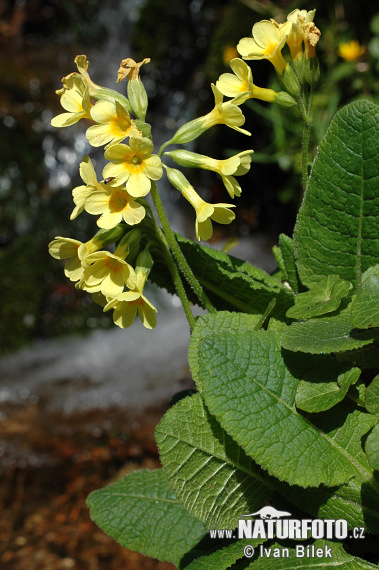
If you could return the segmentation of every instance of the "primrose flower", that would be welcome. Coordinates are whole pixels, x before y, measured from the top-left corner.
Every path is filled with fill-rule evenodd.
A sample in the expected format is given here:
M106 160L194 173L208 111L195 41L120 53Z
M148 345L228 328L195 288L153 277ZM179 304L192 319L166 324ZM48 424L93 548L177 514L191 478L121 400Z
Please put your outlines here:
M287 37L286 42L290 49L292 60L299 59L303 56L302 45L304 40L307 35L307 24L312 23L316 12L316 10L312 10L310 11L295 9L287 16L287 21L292 21L292 29Z
M63 78L64 88L56 92L61 95L60 101L62 106L67 112L56 116L51 121L51 125L55 127L64 127L72 125L76 123L83 118L91 119L90 111L91 105L88 89L81 77L77 74L72 74L66 78Z
M85 243L78 240L57 236L49 245L49 254L56 259L66 260L64 271L65 275L72 281L78 281L82 277L86 264L87 256L96 251L102 245L91 240Z
M104 178L115 178L108 183L112 186L120 185L125 182L128 193L134 198L143 197L149 193L151 186L151 180L158 180L163 174L162 164L158 155L152 154L153 148L153 144L150 139L143 137L131 137L129 145L120 144L116 144L107 149L105 153L105 158L112 161L111 163L106 165L103 172Z
M241 187L233 175L237 176L245 174L249 171L251 163L251 155L255 151L251 150L243 151L227 159L219 160L185 150L175 150L164 154L171 157L178 165L189 167L196 167L215 172L220 175L229 194L233 198L241 195Z
M92 118L97 124L88 128L86 132L86 137L92 146L96 147L104 145L108 143L112 144L117 143L123 140L127 137L141 135L136 125L134 120L131 120L128 110L117 101L104 101L100 100L91 108L90 113Z
M129 291L121 293L118 297L109 301L104 308L104 311L114 308L113 319L114 323L121 328L127 328L131 326L136 318L137 312L145 328L152 329L156 326L156 316L157 310L145 296L143 292L147 277L147 272L139 271L137 267L136 274L136 282L133 289Z
M83 273L81 287L85 290L91 293L100 291L106 298L115 298L123 292L125 284L129 287L133 288L135 281L135 273L133 268L123 259L117 255L106 251L97 251L87 257L86 261L89 265Z
M237 50L244 60L256 60L267 59L271 62L280 76L287 65L281 51L292 28L292 22L288 21L283 24L278 24L274 21L263 20L254 24L252 31L253 38L242 38L237 46Z
M362 47L357 40L352 40L348 42L343 42L339 44L338 49L338 55L344 60L349 62L358 60L361 56L365 53L366 49L363 45Z
M70 219L75 219L84 209L85 203L90 194L97 190L102 190L103 186L98 182L92 162L88 156L85 156L82 161L79 168L79 172L82 179L85 184L77 187L72 191L73 199L75 207L71 214Z
M225 203L211 204L204 201L198 194L180 170L170 168L165 166L169 180L181 193L189 202L194 207L196 214L196 218L195 227L197 239L207 240L211 238L213 234L212 220L221 224L229 224L234 220L235 214L229 210L235 207L234 205Z
M251 68L240 58L235 58L229 63L234 75L230 73L225 73L221 75L216 83L216 87L222 94L230 97L234 97L235 104L241 104L250 98L255 98L266 101L271 102L275 101L276 92L271 89L261 88L254 85Z
M251 133L239 127L245 123L245 118L242 112L237 105L237 103L233 100L223 103L223 95L215 85L211 83L211 86L215 100L215 106L213 110L205 116L201 117L203 126L207 129L217 124L224 124L233 129L244 134L250 135Z
M102 214L97 221L97 225L102 228L109 229L114 227L123 220L129 225L137 225L145 216L145 208L140 204L130 195L126 189L120 186L110 188L103 185L101 189L93 193L86 199L84 207L88 213L96 215Z

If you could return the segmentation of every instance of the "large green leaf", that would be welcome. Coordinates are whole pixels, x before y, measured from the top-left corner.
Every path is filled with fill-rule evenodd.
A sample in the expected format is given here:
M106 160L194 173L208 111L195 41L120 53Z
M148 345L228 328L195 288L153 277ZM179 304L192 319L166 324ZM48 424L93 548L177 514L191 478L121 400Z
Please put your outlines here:
M342 425L338 437L334 434L333 413L331 417L332 423L329 429L319 429L317 425L297 412L295 405L295 394L298 381L286 367L280 347L280 335L269 331L249 331L237 335L226 332L210 335L200 341L198 351L198 380L207 406L228 434L258 463L271 474L281 480L304 487L326 484L330 486L344 483L355 475L367 481L371 479L372 474L361 448L360 439L373 425L365 420L368 413L350 417L348 432Z
M272 484L267 476L235 443L224 431L206 409L199 393L180 401L166 413L156 429L156 439L160 454L161 461L168 479L178 497L190 514L194 515L210 528L231 529L237 526L239 517L258 509L271 495L273 491Z
M225 253L206 246L199 245L176 234L177 240L186 258L194 273L217 309L238 310L252 314L262 314L274 296L276 300L276 305L271 316L281 319L285 319L285 312L293 303L294 297L293 293L276 279L260 269L253 266L247 262L236 258ZM157 260L149 276L157 285L167 288L170 292L174 292L172 279L165 265ZM188 294L193 302L199 302L189 287Z
M362 277L362 283L357 295L352 304L351 309L351 319L354 326L360 328L379 327L379 265L376 265L365 272Z
M345 552L342 545L338 543L325 540L317 540L309 545L300 543L295 547L282 543L275 543L262 547L269 553L265 556L259 557L259 550L255 553L254 560L246 567L254 570L292 570L309 568L323 570L329 568L334 568L339 567L345 570L371 570L378 567L377 566ZM321 556L306 556L308 546L318 551ZM284 548L287 548L289 552L289 557L280 555ZM295 549L297 548L303 549L303 556L300 555L301 551ZM277 557L273 554L277 548ZM238 570L238 566L233 567ZM280 559L280 567L278 563Z
M143 470L133 473L114 483L91 493L87 500L91 518L109 535L124 547L158 559L162 561L168 561L178 565L183 556L189 551L203 538L207 531L200 521L190 516L177 499L162 470L149 471Z
M294 242L298 269L302 282L308 286L321 276L335 274L359 287L363 272L379 261L378 221L379 217L379 107L370 101L361 100L350 104L337 113L319 147L303 202L299 212L294 232Z
M236 313L225 311L218 311L220 312L207 314L198 318L196 325L192 333L189 351L189 362L193 378L197 385L198 389L202 389L198 382L198 349L200 340L209 335L224 331L228 331L229 333L238 335L243 332L255 329L260 320L260 315L250 315L242 313ZM274 319L270 319L268 325L268 330L276 330L283 332L286 328L285 324Z

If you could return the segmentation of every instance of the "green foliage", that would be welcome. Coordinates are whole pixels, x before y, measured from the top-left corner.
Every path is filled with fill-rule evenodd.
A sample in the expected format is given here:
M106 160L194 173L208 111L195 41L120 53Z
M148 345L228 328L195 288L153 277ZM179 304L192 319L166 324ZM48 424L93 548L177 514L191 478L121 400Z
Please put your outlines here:
M205 536L206 530L200 522L189 515L178 500L168 483L162 470L151 471L141 470L90 494L87 501L92 519L123 546L177 565L183 556L195 546Z
M220 251L197 244L176 234L177 241L192 270L213 303L218 310L237 310L252 314L262 314L273 297L276 299L276 305L272 313L272 317L284 319L286 311L293 303L294 294L277 279L271 276L261 269L257 268L246 262ZM174 293L172 280L166 266L162 263L156 262L149 277L157 284ZM189 290L191 300L198 302L196 298Z
M164 560L174 560L178 567L198 570L236 568L277 568L277 558L260 558L256 553L250 562L242 559L244 541L231 542L209 551L194 550L194 543L209 529L236 529L240 516L257 511L267 503L305 518L346 519L350 528L359 525L368 533L379 534L379 486L374 471L379 469L379 379L378 370L379 242L377 238L379 203L377 136L378 107L364 100L344 108L337 115L320 146L292 239L281 234L275 253L282 281L233 257L175 236L192 270L218 310L199 317L192 333L189 355L190 367L198 392L177 402L164 416L155 432L164 471L155 472L163 491L143 493L144 499L135 498L153 474L134 474L90 497L91 517L122 544ZM373 568L372 564L346 553L341 543L317 540L310 546L332 549L333 557L312 558L312 566L324 568L337 563L345 568ZM178 508L191 528L188 545L181 542L168 558L168 544L173 548ZM303 567L303 560L295 557L292 545L266 542L264 548L289 548L290 558L281 560L281 568ZM156 265L152 274L155 282L172 290L164 263ZM160 528L147 550L138 533L153 533L160 512ZM170 506L146 510L152 499L162 500L162 493L170 497ZM113 490L121 491L133 505L121 521L121 511L127 510ZM192 559L184 557L186 548Z
M354 326L360 328L364 328L379 327L379 265L370 268L362 275L362 283L352 304L351 311L351 321Z
M379 164L378 160L379 148L378 134L379 123L378 106L368 101L363 100L349 104L337 113L331 124L325 137L319 146L306 193L298 217L294 232L294 241L297 265L302 283L307 286L327 275L334 274L351 283L356 287L360 285L363 273L378 261L379 253L379 241L377 237L377 222L379 215L379 197L378 193L379 173Z

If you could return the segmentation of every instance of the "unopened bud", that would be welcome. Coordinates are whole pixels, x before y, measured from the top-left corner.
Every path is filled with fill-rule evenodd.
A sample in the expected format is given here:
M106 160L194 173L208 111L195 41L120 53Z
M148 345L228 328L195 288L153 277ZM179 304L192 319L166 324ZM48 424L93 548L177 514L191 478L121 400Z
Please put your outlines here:
M140 248L141 238L141 231L138 229L133 229L125 234L118 245L114 254L124 259L128 258L128 263L131 263L138 253Z
M291 66L287 64L282 74L283 75L278 75L278 77L283 86L288 93L296 98L300 95L301 89L299 81L294 71Z
M274 102L275 103L282 107L286 108L295 106L297 103L295 99L288 93L283 91L281 92L276 93L275 97Z
M133 78L128 80L127 92L130 104L133 112L139 119L144 120L146 115L148 104L148 100L147 96L146 91L141 80Z

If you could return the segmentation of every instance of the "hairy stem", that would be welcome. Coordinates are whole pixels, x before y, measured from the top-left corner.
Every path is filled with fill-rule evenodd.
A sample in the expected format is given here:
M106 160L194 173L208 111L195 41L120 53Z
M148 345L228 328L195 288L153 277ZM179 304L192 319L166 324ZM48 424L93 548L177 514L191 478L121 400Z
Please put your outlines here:
M153 222L155 229L157 235L161 244L165 260L171 275L175 288L180 299L188 322L192 333L192 331L195 325L195 319L192 313L190 305L180 274L173 258L166 238L160 227L158 226L149 206L146 204L147 207L151 214L151 218Z
M196 278L177 242L174 234L171 229L158 192L156 184L153 180L152 183L151 192L155 207L162 226L163 231L169 247L181 271L199 299L203 307L210 312L215 312L215 309Z

